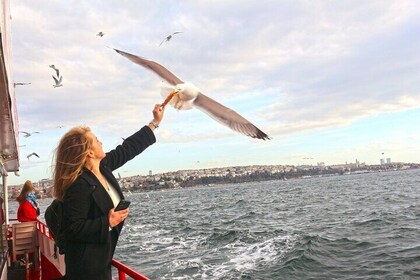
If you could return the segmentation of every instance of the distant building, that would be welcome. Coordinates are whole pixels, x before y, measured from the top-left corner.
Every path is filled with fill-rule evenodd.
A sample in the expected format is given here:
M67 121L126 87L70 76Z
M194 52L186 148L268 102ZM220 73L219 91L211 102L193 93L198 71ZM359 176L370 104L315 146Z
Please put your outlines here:
M149 176L152 176L152 170L149 170Z
M391 164L391 158L387 158L386 161L387 164Z
M380 159L380 164L383 165L385 164L385 159Z
M317 166L322 167L326 166L325 165L325 163L323 162L319 162L318 161Z

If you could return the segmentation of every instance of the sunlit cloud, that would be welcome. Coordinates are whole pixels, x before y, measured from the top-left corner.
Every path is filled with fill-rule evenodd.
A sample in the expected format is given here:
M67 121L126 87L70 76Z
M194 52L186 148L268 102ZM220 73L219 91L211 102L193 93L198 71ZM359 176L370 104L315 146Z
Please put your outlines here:
M286 154L278 154L266 150L278 151L291 143L284 139L296 139L291 154L307 154L311 146L306 137L325 131L349 129L364 121L394 113L401 116L420 109L419 53L416 46L420 44L418 33L420 6L415 1L323 2L291 1L202 1L187 1L164 3L149 1L64 1L27 1L11 1L12 26L13 72L15 82L30 82L32 85L16 87L20 129L25 130L51 130L61 124L67 128L81 124L90 126L104 139L114 142L133 133L151 120L153 104L162 102L161 87L165 85L156 75L120 57L111 48L118 48L159 62L185 81L194 83L205 94L240 113L273 138L272 144L261 144L231 131L200 112L178 112L172 108L167 108L165 118L156 134L160 143L184 148L194 143L211 143L224 152L229 143L239 141L233 146L230 158L241 158L245 150L255 151L255 162L274 162L274 156L285 156L281 159L287 162ZM351 156L353 147L334 150L328 152L313 146L319 152L319 156L337 162ZM63 88L54 88L50 64L56 64L63 76ZM409 156L403 152L409 142L388 140L393 152L402 158ZM166 36L175 31L184 32L166 44L158 46ZM201 158L201 165L217 164L217 159ZM59 138L65 131L52 131L50 137ZM360 153L369 153L368 146L360 145ZM400 120L415 127L412 118L403 121L402 116ZM100 31L105 33L103 37L95 36ZM384 124L376 130L387 129ZM376 155L369 157L376 162ZM235 161L226 158L225 163Z

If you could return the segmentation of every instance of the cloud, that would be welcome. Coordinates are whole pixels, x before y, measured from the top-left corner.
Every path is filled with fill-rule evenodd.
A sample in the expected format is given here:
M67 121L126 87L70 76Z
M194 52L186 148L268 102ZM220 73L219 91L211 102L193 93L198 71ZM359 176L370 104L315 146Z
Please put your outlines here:
M390 112L403 112L420 107L419 52L419 4L413 1L382 2L384 1L322 2L294 1L186 1L166 3L151 1L69 1L63 2L46 0L36 1L11 1L12 23L13 74L16 82L32 82L29 86L15 88L21 130L49 129L62 124L68 126L87 124L99 132L105 138L114 139L131 133L150 121L153 105L163 100L159 93L162 83L159 77L120 56L108 47L121 49L159 62L185 81L194 83L203 93L238 112L275 139L282 139L286 135L294 135L327 129L349 127L361 120L383 115ZM200 112L177 112L169 107L158 134L162 142L177 144L218 140L221 146L234 137L242 137L215 122ZM50 64L56 64L63 76L63 87L54 89ZM173 31L183 31L166 44L159 47L159 43ZM105 32L104 38L95 35L100 31Z

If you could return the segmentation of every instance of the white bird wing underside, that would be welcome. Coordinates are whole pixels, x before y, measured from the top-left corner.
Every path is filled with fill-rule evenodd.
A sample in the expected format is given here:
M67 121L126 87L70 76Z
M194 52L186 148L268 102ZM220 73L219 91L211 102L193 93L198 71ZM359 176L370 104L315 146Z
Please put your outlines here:
M169 83L174 86L178 84L183 83L183 81L163 66L158 63L126 52L115 49L114 49L116 52L125 57L131 61L152 71L158 75Z
M225 125L233 130L251 137L265 140L266 139L270 139L268 135L263 132L250 122L232 109L228 108L214 100L201 93L197 97L193 102L194 106L206 113L211 117L222 124Z
M231 109L228 108L201 93L193 100L193 105L204 112L217 121L233 130L251 137L265 140L270 139L268 135L263 132L243 117ZM163 66L156 62L115 49L114 50L118 53L135 63L148 69L154 72L170 84L176 86L174 85L185 83Z

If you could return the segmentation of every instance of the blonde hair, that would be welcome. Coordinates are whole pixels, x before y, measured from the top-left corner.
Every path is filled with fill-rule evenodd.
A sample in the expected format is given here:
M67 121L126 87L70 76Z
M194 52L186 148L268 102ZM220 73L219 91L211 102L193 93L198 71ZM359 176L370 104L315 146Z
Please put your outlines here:
M26 198L26 195L34 190L34 188L32 182L29 180L27 180L24 184L21 191L19 195L16 199L19 203L20 204L24 202Z
M65 192L81 173L83 168L86 163L89 150L92 146L92 140L86 136L87 132L91 131L89 127L79 126L81 127L75 127L68 131L61 139L58 146L55 151L54 160L55 160L54 171L54 183L53 185L55 197L61 201L64 199Z

